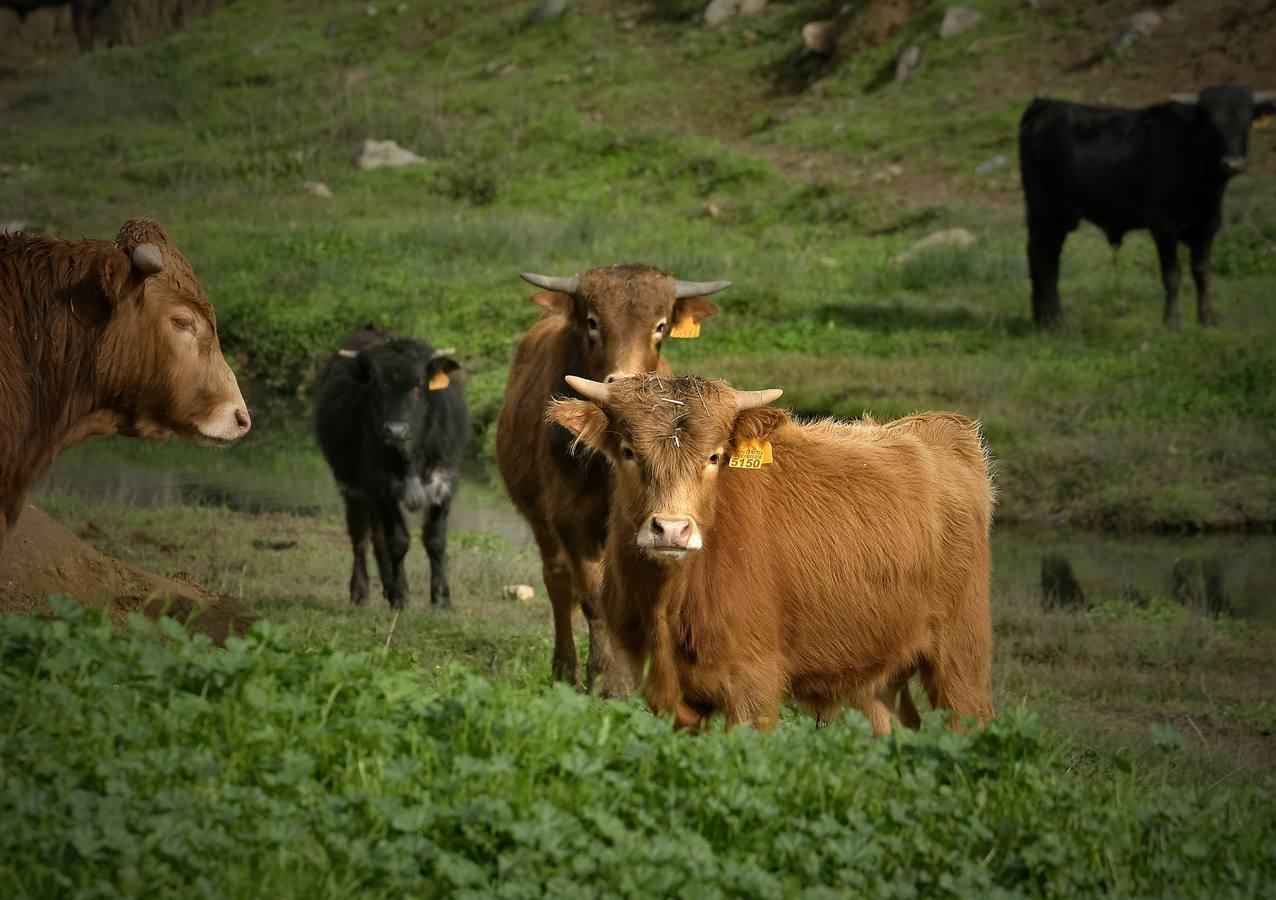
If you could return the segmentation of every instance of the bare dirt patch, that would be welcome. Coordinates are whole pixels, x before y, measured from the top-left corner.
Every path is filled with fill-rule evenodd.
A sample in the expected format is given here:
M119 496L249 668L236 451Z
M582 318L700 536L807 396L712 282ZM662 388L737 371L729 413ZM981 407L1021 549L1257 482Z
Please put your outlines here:
M0 553L0 612L28 614L46 609L46 597L61 594L75 599L90 608L108 609L113 620L121 623L131 612L140 611L153 620L164 614L190 625L194 630L208 635L219 645L232 635L242 635L256 617L236 600L189 582L162 577L103 555L38 508L28 505Z

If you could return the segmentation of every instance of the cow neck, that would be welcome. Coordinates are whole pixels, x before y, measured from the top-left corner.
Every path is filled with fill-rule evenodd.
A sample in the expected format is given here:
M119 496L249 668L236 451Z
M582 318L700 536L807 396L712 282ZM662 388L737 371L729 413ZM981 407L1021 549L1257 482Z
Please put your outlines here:
M98 273L103 252L87 241L71 246L40 241L21 255L29 273L19 287L16 307L1 324L15 338L20 387L9 400L3 415L11 422L21 423L12 473L6 473L16 484L19 498L45 473L62 450L89 436L118 431L117 417L99 405L97 378L98 358L111 317L110 305L101 288Z
M610 562L617 567L618 583L623 586L627 604L640 622L643 640L648 650L654 652L667 645L668 651L688 637L694 642L700 619L691 588L700 577L705 563L703 551L695 552L680 564L670 566L656 562L637 549L633 529L614 532Z

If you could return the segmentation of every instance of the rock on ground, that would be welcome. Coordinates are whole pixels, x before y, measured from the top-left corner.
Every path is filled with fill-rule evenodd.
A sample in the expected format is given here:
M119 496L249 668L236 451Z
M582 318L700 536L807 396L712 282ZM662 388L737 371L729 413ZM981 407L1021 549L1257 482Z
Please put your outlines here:
M503 588L503 593L506 599L516 600L525 602L533 600L535 596L535 591L530 585L508 585Z
M353 165L362 170L369 170L387 167L402 167L426 162L424 158L398 145L396 141L367 139L356 150L353 156Z
M1144 10L1131 15L1126 21L1119 32L1110 41L1107 48L1109 53L1120 51L1130 46L1156 29L1162 22L1161 16L1153 10Z
M557 17L566 12L569 6L569 0L544 0L528 15L527 24L529 25Z
M941 248L953 248L964 249L973 245L976 241L975 236L968 230L960 227L935 232L921 239L908 250L894 258L893 262L897 265L906 264L922 255Z
M895 71L895 80L899 83L908 83L921 64L925 49L920 45L913 44L906 48L900 55L897 61Z
M803 43L806 50L821 55L831 55L836 48L834 22L825 20L808 22L804 25L801 32Z
M325 183L321 181L307 181L303 183L303 189L308 193L316 197L326 199L333 197L333 193L330 187Z
M1008 164L1008 157L1004 154L999 154L981 163L976 169L976 174L982 176L988 175L1004 167Z
M940 38L947 39L958 36L976 27L982 18L982 13L972 8L963 6L951 6L946 11L940 29Z
M705 25L709 27L716 27L736 17L748 17L758 15L766 6L768 0L712 0L705 9L703 16Z

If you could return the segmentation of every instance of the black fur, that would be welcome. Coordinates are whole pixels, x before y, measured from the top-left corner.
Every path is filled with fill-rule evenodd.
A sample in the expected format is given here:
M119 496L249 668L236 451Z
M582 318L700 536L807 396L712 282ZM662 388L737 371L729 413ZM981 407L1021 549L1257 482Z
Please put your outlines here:
M1216 324L1209 288L1209 258L1212 241L1220 226L1222 198L1229 179L1243 169L1251 122L1272 111L1272 103L1255 104L1252 90L1237 84L1205 88L1195 104L1168 102L1136 110L1093 106L1036 98L1022 116L1019 131L1020 162L1026 205L1034 323L1043 328L1057 327L1064 319L1057 291L1059 259L1066 236L1084 219L1100 227L1115 248L1128 230L1149 229L1157 245L1165 294L1164 324L1178 329L1179 241L1189 246L1198 299L1198 318L1202 324Z
M320 376L314 424L319 445L342 491L354 554L350 593L352 603L363 606L368 601L367 548L371 540L385 596L393 608L402 609L407 603L408 587L403 561L411 541L399 504L425 508L423 539L431 564L431 603L444 608L451 607L446 564L447 520L458 477L457 471L469 433L468 413L459 379L452 378L447 388L431 391L426 384L436 372L454 373L460 366L448 357L435 357L434 349L422 341L399 337L369 325L346 338L340 349L357 354L352 358L335 354ZM399 437L386 433L389 423L398 423Z

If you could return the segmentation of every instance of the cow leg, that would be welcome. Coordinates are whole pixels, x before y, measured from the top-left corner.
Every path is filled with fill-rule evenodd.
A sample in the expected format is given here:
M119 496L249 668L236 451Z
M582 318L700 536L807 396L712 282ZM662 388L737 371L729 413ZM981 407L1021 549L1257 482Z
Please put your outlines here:
M577 595L589 629L589 654L586 667L586 687L604 697L620 699L628 696L633 688L628 669L613 653L610 636L601 611L601 562L595 561L577 561L575 573Z
M532 523L533 532L543 563L543 578L550 601L554 623L554 646L552 664L552 678L579 687L578 659L572 629L572 617L575 605L575 595L570 561L559 539L549 526Z
M447 561L446 557L448 517L450 510L450 498L442 503L429 506L426 515L423 540L431 568L431 579L430 590L431 604L442 609L452 609L447 573Z
M1063 246L1069 229L1051 221L1029 222L1028 256L1032 289L1032 304L1034 324L1041 329L1054 329L1063 324L1063 314L1058 292L1059 264Z
M1210 277L1210 256L1212 241L1212 235L1190 244L1192 273L1197 292L1198 314L1198 322L1205 326L1218 326L1217 316L1212 305Z
M353 565L350 583L350 602L356 606L365 606L368 601L369 584L366 559L370 538L371 525L367 503L361 498L348 496L344 496L347 526L353 549Z
M403 561L410 543L410 537L396 502L382 503L375 517L372 530L372 540L382 584L383 594L392 608L401 610L406 606L408 591L407 579Z
M1153 233L1158 253L1165 296L1165 306L1163 316L1163 325L1174 332L1180 330L1180 317L1178 305L1178 295L1181 277L1177 251L1178 241L1174 235L1163 233Z
M937 647L920 662L922 680L933 708L951 710L954 714L945 723L950 730L961 731L961 718L974 717L982 724L992 718L991 685L992 632L988 603L988 576L986 570L972 578L964 603L960 605Z

